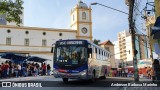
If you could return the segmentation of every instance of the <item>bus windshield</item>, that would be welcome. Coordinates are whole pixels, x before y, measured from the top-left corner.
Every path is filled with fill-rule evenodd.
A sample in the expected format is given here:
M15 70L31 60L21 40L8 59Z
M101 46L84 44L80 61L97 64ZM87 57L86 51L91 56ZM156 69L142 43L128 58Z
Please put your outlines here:
M87 49L85 47L77 45L78 46L74 45L75 46L72 45L70 46L60 46L55 49L55 54L54 63L60 64L63 65L61 64L68 65L77 65L84 64L87 60Z

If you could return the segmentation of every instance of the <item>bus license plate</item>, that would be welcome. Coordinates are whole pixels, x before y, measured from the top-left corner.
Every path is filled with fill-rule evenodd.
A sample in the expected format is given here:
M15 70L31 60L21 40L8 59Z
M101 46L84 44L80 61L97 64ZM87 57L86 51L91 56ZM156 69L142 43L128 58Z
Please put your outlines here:
M66 76L71 76L71 74L66 74Z

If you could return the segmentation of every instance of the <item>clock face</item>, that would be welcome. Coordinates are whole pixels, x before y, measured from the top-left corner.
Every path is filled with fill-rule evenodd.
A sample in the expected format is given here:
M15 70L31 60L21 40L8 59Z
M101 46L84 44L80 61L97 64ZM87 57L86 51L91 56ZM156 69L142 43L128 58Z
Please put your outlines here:
M87 32L87 28L84 27L81 29L82 33L86 34Z

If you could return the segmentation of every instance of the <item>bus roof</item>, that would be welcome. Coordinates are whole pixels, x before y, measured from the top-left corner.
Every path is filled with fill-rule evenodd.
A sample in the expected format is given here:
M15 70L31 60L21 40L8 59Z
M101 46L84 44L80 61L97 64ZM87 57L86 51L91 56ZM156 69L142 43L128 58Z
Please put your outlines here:
M103 48L95 44L94 43L87 40L81 39L66 39L64 40L60 40L56 41L56 43L62 41L83 41L89 43L95 47L104 51L110 54L112 54L110 52Z

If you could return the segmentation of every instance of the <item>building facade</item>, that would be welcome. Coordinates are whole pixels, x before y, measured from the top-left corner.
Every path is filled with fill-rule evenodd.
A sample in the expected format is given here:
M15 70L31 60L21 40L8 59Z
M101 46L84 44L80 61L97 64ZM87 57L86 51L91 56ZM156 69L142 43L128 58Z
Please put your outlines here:
M116 41L114 42L115 48L114 47L115 55L115 59L125 63L132 61L133 61L133 57L132 53L133 51L132 46L132 42L131 33L130 35L129 31L125 30L126 31L119 32L118 35L118 41ZM146 37L145 35L136 34L136 39L135 41L136 49L138 52L136 56L138 60L140 60L147 59L148 57L148 47Z
M100 46L105 49L111 53L110 64L111 62L111 68L118 68L118 62L116 62L114 54L114 45L110 40L106 40L108 41L103 42L98 46Z
M7 16L5 15L1 15L0 20L0 53L7 52L26 53L27 53L32 56L36 56L48 59L51 61L46 62L52 65L51 66L53 65L53 54L51 53L51 49L53 42L54 44L57 40L64 39L83 39L87 40L92 41L92 25L91 8L87 6L84 2L80 1L79 1L77 5L71 10L71 21L70 26L71 24L71 29L61 29L47 28L33 27L29 27L23 26L23 22L22 25L20 27L15 25L17 24L12 22L10 23L8 23L5 18ZM23 15L22 14L21 19L23 19Z

